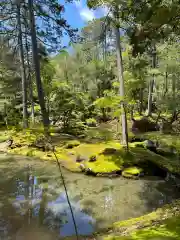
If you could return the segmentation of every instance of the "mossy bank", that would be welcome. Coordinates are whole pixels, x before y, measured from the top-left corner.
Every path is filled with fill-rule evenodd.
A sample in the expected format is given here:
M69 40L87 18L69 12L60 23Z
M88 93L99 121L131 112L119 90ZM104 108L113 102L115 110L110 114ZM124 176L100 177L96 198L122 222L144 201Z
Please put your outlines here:
M43 160L54 161L55 157L51 147L53 145L55 148L55 153L62 165L70 171L81 172L88 174L93 174L97 176L107 175L110 176L115 176L122 175L123 177L134 178L138 178L145 175L161 175L166 176L166 172L170 172L176 174L180 173L179 159L178 155L174 155L162 156L151 151L146 148L144 142L139 142L129 143L129 151L117 141L106 141L99 143L88 143L83 140L71 139L70 136L58 135L53 134L51 137L51 141L50 145L45 137L40 133L35 133L31 130L18 132L12 131L7 131L1 132L1 135L4 140L11 139L13 142L11 146L6 148L6 151L12 154L17 154L39 158ZM2 140L1 149L4 143Z
M99 236L99 238L107 240L111 240L115 239L120 240L156 240L154 239L161 240L165 240L170 239L174 240L176 239L180 239L180 200L177 200L172 203L164 206L149 214L142 216L138 218L134 218L124 221L114 223L111 229L108 233L103 235Z

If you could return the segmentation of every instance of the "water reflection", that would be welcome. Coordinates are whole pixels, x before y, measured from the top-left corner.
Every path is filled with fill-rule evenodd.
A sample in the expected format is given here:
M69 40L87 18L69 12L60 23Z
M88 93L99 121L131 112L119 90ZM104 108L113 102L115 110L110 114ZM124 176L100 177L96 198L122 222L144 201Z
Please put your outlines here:
M7 233L10 232L14 233L12 226L16 226L16 238L11 235L12 239L21 239L22 235L32 229L33 235L36 229L44 231L45 228L50 233L56 233L56 237L61 236L70 236L75 235L75 231L70 210L67 201L63 188L59 188L57 183L53 185L50 184L46 181L41 182L37 177L33 175L32 168L27 168L25 172L20 178L15 180L14 188L10 190L13 191L9 194L10 200L8 208L9 209L13 207L15 209L15 213L9 217L9 221L1 220L0 225L4 232L0 236L3 236L7 240ZM72 206L76 221L78 229L78 233L81 235L88 235L94 232L94 228L95 220L90 216L84 213L83 212L78 201L74 202L72 201ZM24 235L23 239L27 239L27 236ZM22 224L17 224L19 220ZM44 233L42 236L44 237ZM31 239L35 236L31 237Z
M73 238L75 233L72 219L63 186L60 180L59 173L56 164L35 160L30 158L0 155L0 240L53 240L60 239L65 236L70 236ZM69 195L77 224L79 234L84 236L87 235L91 236L93 232L109 226L114 222L140 216L150 212L166 203L170 202L174 199L180 197L180 193L167 182L157 177L153 177L143 178L139 180L132 180L121 178L112 179L91 177L80 174L70 173L63 170ZM29 163L31 166L26 167Z

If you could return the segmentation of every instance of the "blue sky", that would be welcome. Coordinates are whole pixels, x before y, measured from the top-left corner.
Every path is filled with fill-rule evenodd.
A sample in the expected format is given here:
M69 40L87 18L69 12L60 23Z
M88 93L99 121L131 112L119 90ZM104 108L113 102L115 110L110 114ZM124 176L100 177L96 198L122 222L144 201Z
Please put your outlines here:
M65 10L64 17L68 22L71 26L71 27L80 29L86 25L87 25L88 21L90 21L96 18L99 18L106 15L107 14L107 10L106 8L102 8L97 10L92 10L88 9L87 5L86 0L80 0L76 1L72 2L74 3L65 4ZM68 37L66 36L64 36L63 43L63 45L67 45L68 41ZM61 1L60 1L61 3L63 2Z

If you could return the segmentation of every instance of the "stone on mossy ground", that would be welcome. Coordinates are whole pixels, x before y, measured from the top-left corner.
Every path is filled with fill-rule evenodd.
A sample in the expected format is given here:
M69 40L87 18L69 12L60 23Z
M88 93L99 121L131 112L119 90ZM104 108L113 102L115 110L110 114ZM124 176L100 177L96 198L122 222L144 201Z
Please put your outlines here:
M131 178L136 177L142 175L143 171L141 168L134 167L130 167L125 169L122 171L122 176L127 178Z
M97 160L97 156L95 155L91 155L89 158L89 162L95 162Z
M79 163L84 161L88 159L87 158L83 156L79 155L77 155L76 158L76 162L80 162Z
M71 140L73 141L69 141L65 146L65 148L70 149L71 149L80 145L80 142L76 140Z

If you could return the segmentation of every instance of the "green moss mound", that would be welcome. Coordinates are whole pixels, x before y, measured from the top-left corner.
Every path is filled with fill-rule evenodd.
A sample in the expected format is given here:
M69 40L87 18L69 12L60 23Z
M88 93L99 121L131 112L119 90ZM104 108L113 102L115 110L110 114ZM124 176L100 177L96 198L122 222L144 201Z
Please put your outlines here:
M122 176L125 177L129 178L138 177L143 173L143 169L135 167L129 167L131 168L127 168L122 171Z
M69 141L65 146L65 148L70 149L71 149L80 145L80 142L76 140L72 140L74 141Z

